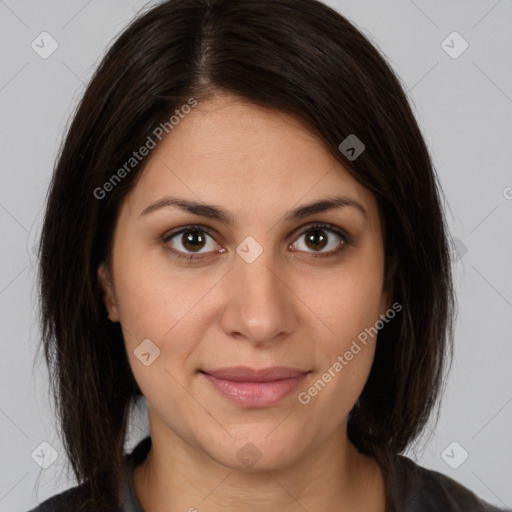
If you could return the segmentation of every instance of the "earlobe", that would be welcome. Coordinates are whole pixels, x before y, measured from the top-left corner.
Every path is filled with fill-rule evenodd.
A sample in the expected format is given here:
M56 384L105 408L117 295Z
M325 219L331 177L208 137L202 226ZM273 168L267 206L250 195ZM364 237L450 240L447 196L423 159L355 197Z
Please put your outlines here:
M104 293L103 298L108 314L108 318L113 322L119 322L119 316L116 299L115 298L114 290L110 272L104 261L99 265L97 274L99 281Z

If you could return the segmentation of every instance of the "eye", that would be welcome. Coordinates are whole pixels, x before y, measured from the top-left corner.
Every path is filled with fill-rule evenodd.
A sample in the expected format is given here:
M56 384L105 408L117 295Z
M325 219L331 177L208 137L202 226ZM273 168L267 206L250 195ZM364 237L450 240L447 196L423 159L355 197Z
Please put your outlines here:
M207 228L199 225L189 225L177 231L164 236L162 240L168 252L177 259L194 260L204 260L204 254L217 251L221 253L226 251L214 239ZM348 236L335 227L329 224L315 224L309 226L298 238L305 236L305 242L291 244L292 251L299 251L309 253L313 258L324 257L333 257L342 251L347 245L351 245L351 241ZM319 252L329 246L330 250Z
M313 254L313 257L329 257L334 256L341 252L345 247L351 243L347 235L346 235L330 224L317 224L309 226L300 236L299 238L306 236L303 243L296 243L292 245L294 251L299 250L306 252L312 252L307 249L313 249L312 253L320 253L318 254ZM330 245L330 250L320 251ZM334 234L334 237L330 236L328 233Z
M196 254L201 254L210 252L219 249L218 253L226 251L216 243L213 238L204 227L191 225L184 228L178 231L165 236L162 241L169 245L170 241L176 238L176 242L167 249L173 256L179 259L186 259L190 260L195 259L201 260L205 256L196 256ZM212 240L209 243L208 239Z

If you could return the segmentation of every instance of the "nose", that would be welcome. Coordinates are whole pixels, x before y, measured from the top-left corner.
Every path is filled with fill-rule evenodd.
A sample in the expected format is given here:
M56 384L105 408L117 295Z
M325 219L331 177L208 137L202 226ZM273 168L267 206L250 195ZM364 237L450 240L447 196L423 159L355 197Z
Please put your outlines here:
M232 269L224 283L226 299L221 317L221 327L226 334L234 338L243 339L257 346L271 345L280 339L290 335L295 329L297 322L295 307L298 300L291 287L290 276L285 273L284 266L273 255L271 250L264 250L252 263L237 254Z

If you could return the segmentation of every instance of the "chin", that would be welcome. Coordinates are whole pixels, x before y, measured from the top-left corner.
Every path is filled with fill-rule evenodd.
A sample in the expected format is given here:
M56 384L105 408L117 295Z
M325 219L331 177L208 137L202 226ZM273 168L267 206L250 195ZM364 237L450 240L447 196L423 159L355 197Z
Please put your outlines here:
M210 440L209 446L202 446L213 460L234 471L252 473L281 470L293 465L300 457L305 447L303 438L298 429L296 435L282 428L279 432L276 428L280 420L262 430L260 425L251 432L248 428L244 428L244 434L239 434L232 437L227 435L217 442Z

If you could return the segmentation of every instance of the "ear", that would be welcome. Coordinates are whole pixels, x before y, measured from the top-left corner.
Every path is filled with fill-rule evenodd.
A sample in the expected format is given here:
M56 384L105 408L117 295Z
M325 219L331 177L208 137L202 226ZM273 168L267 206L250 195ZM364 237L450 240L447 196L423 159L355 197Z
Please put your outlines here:
M113 322L119 322L119 314L115 297L111 274L105 262L103 262L99 265L97 274L99 281L104 293L103 298L108 314L109 319Z

